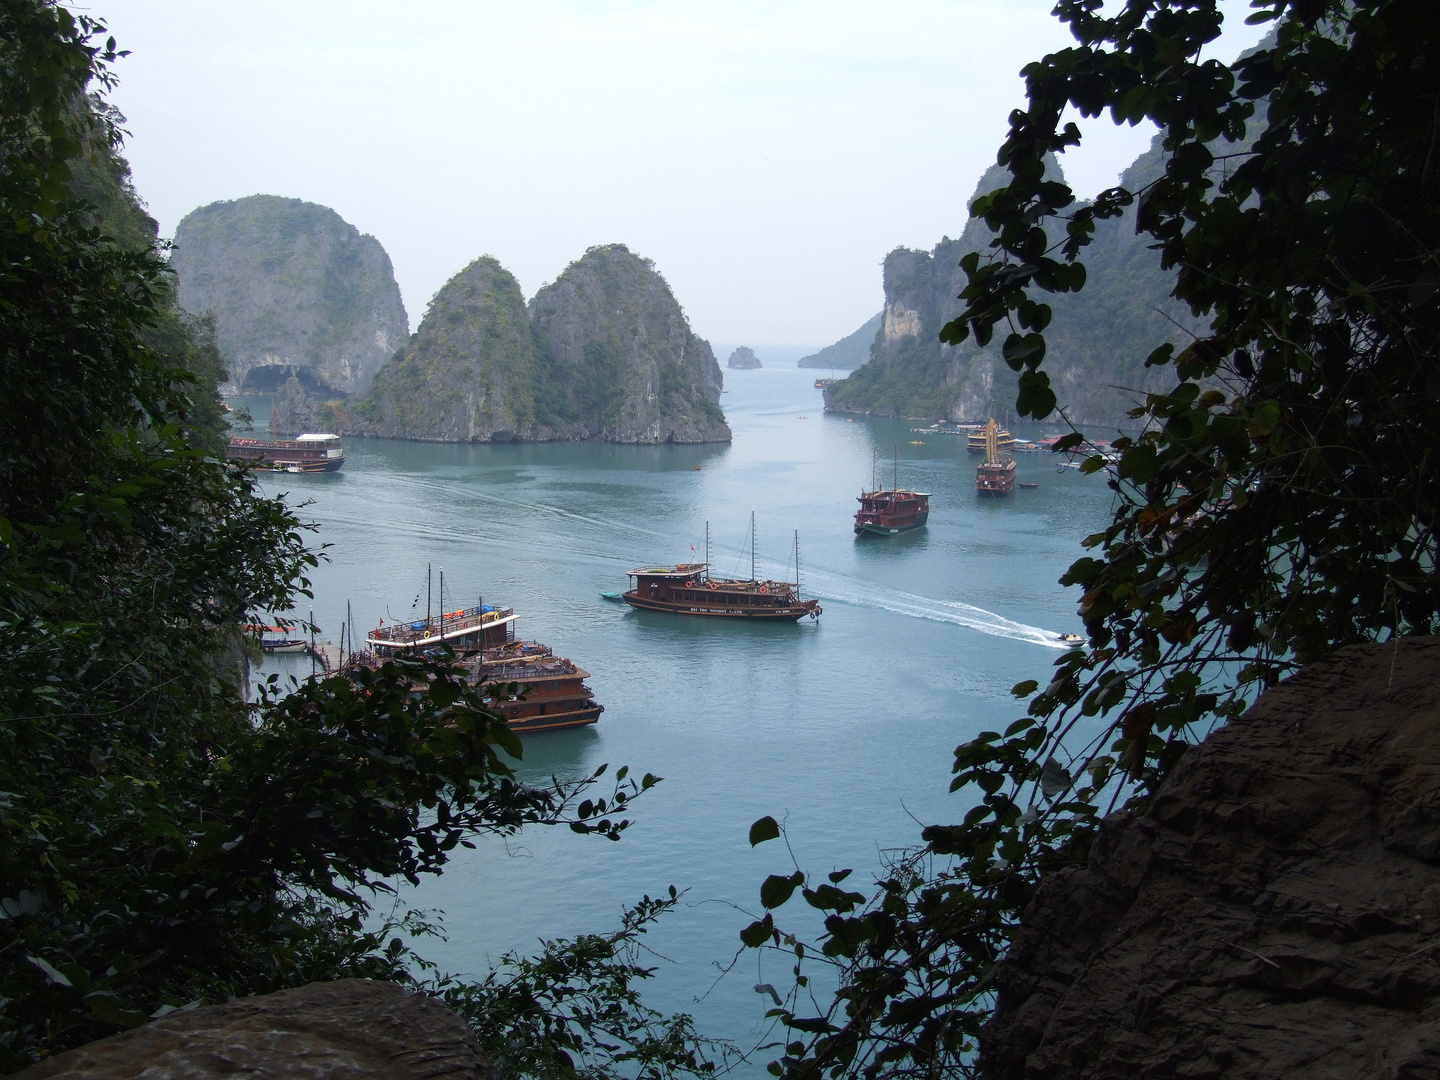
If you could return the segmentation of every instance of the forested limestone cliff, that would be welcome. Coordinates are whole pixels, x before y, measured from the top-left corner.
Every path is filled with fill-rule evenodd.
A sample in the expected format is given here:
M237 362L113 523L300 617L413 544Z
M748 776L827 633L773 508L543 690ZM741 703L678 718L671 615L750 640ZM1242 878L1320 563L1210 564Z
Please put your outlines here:
M618 244L590 249L526 305L517 280L491 256L478 259L440 289L413 339L376 377L372 393L358 401L320 401L296 380L284 386L271 420L277 432L331 427L342 433L446 442L497 442L598 439L626 443L692 443L730 441L730 431L718 406L723 377L709 344L694 334L667 284L650 263Z
M214 312L217 336L232 384L240 388L265 392L292 376L319 392L362 394L369 391L374 374L408 338L408 320L388 256L377 239L361 233L332 210L296 199L259 195L201 206L178 224L171 261L177 273L180 305L191 313Z
M873 360L826 391L826 408L832 411L978 422L1013 409L1017 377L1001 359L999 340L980 350L970 340L955 348L939 342L939 329L963 309L958 296L967 281L958 261L969 252L987 250L991 235L982 221L971 218L958 239L945 238L930 252L897 247L884 261L885 306L873 342ZM1045 296L1055 315L1046 333L1048 348L1046 366L1063 412L1076 424L1117 422L1148 391L1161 388L1144 366L1145 357L1162 341L1183 341L1195 323L1188 310L1168 299L1172 276L1160 268L1158 255L1135 233L1133 209L1124 216L1098 223L1093 242L1083 255L1089 277L1082 293ZM1158 142L1123 173L1121 184L1133 191L1160 173L1164 163ZM982 177L974 197L1006 184L1009 174L996 165Z
M764 366L751 348L745 346L741 346L733 350L727 362L727 367L731 369L743 370L750 369L758 369Z

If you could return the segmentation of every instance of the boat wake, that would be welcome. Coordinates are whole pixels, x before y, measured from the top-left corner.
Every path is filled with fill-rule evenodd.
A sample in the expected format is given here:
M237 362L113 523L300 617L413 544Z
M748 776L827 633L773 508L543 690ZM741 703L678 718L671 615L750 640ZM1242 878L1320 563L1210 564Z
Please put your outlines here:
M958 601L943 601L871 584L865 586L863 593L845 579L819 571L806 571L806 585L811 593L821 598L858 606L880 609L911 617L962 626L982 633L1060 650L1072 647L1060 640L1056 632L1011 620L982 608Z

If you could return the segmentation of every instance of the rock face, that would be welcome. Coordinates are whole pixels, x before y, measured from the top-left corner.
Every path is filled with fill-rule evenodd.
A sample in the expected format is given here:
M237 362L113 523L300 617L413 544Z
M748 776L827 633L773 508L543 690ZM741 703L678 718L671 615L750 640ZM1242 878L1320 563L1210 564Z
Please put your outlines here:
M217 337L233 386L268 393L292 375L317 393L360 394L369 391L374 374L408 339L408 320L388 255L376 239L358 232L331 209L298 200L260 195L206 206L189 213L177 227L172 263L177 273L179 302L189 312L215 312Z
M649 263L621 245L593 248L525 306L518 282L495 259L483 256L457 275L437 295L408 348L378 373L372 393L358 402L324 401L298 382L287 384L276 402L271 424L275 431L336 430L342 433L446 442L498 442L599 439L625 443L694 443L730 441L731 433L718 406L722 375L709 344L695 336L664 280Z
M503 441L574 436L569 428L560 432L537 425L535 395L541 368L523 295L517 280L494 259L482 256L455 276L437 293L417 333L401 355L379 371L371 395L348 410L348 416L339 425L351 433L450 442Z
M546 417L578 425L586 437L626 443L694 443L730 441L731 435L718 404L724 378L709 344L695 335L668 285L651 263L618 244L592 248L531 300L530 310L548 376Z
M819 368L852 371L871 360L871 349L875 343L884 319L883 311L868 320L858 329L835 343L799 360L796 366L802 368Z
M500 1075L483 1056L466 1024L439 1001L406 993L395 985L351 978L169 1015L135 1029L59 1055L15 1075L26 1080L216 1080L242 1075L255 1079L303 1077L320 1080L500 1080Z
M752 349L745 346L741 346L734 349L727 361L727 367L731 369L760 369L763 365Z
M981 1043L981 1074L991 1080L1118 1077L1257 1078L1419 1078L1440 1074L1440 638L1412 638L1395 645L1347 647L1266 693L1248 713L1187 753L1145 817L1107 819L1086 866L1044 880L997 975L997 1011Z
M958 262L967 252L988 251L992 235L982 221L971 217L958 239L945 238L930 252L897 247L885 258L883 276L885 304L873 343L873 361L824 392L828 411L979 422L1013 409L1019 382L1000 356L1001 334L984 350L969 340L956 348L940 343L937 336L941 327L964 310L958 297L967 282ZM1117 422L1147 391L1165 389L1173 373L1144 367L1144 359L1160 342L1183 339L1185 330L1198 328L1188 311L1167 298L1172 275L1160 269L1158 256L1135 231L1134 208L1122 217L1097 223L1094 241L1086 251L1087 283L1082 293L1047 295L1054 317L1046 333L1048 347L1045 366L1060 403L1072 421L1080 424ZM1164 170L1158 142L1122 175L1121 184L1135 191ZM1010 174L996 165L983 176L972 199L1007 183ZM1048 173L1060 179L1059 165L1051 162Z

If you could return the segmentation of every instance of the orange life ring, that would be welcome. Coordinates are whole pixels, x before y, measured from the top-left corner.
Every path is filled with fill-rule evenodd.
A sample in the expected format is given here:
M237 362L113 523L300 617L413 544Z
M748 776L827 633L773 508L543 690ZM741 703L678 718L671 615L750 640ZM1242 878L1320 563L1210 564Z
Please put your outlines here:
M718 590L718 585L712 581L713 582L707 582L707 585L710 590Z
M763 594L768 592L768 586L762 584L759 587L758 592Z

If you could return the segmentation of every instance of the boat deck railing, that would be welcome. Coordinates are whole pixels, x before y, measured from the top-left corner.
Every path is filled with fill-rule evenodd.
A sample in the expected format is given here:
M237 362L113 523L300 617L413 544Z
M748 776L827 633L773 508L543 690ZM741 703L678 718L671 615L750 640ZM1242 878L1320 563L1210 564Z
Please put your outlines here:
M368 635L369 643L380 645L406 646L438 637L447 639L468 632L482 630L492 625L502 625L514 617L513 609L486 605L459 610L408 623L399 623L378 627Z
M578 668L572 661L564 658L549 657L526 661L518 661L496 665L487 664L483 666L482 673L486 682L493 683L524 682L534 682L548 678L555 678L577 674Z
M798 587L795 583L766 580L732 579L710 579L706 582L700 582L691 587L706 591L755 594L780 595L794 592ZM712 580L716 588L711 590L708 582Z

